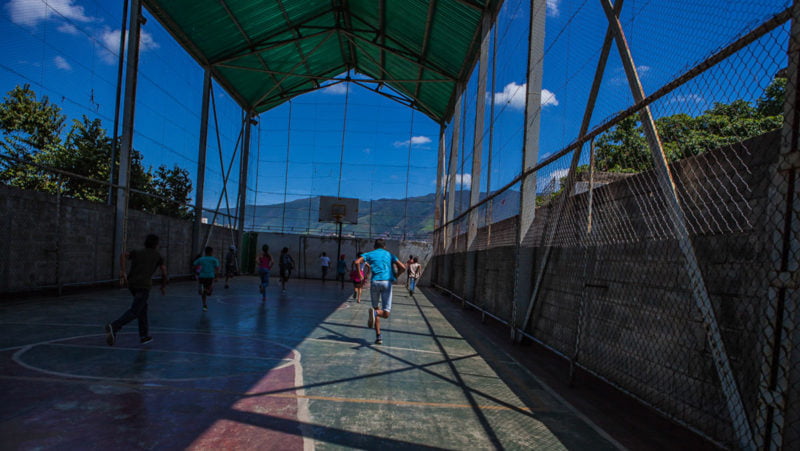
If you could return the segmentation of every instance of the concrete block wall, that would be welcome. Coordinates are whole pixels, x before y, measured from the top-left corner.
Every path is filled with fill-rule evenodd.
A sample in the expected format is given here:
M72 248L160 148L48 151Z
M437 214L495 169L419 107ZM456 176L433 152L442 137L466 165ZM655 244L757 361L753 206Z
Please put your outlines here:
M585 221L567 218L587 218L586 192L572 197L555 238L539 296L527 332L561 353L573 356L580 333L579 364L639 398L724 444L736 443L703 323L691 292L685 259L681 252L654 174L644 172L595 189L593 232L587 246L581 246ZM770 174L780 146L780 133L775 132L672 164L672 168L695 251L748 416L756 418L762 320L767 294L767 269L771 267L765 221ZM469 299L502 318L509 318L515 258L513 245L478 251L475 257L460 253L436 256L437 283L460 294L466 291L462 279L447 276L463 272L464 263L476 258L484 280L479 277L474 299ZM542 252L541 242L552 212L549 205L537 209L535 222L521 247L527 261L534 261L532 267L519 268L521 277L535 278Z
M46 193L22 190L0 185L0 283L0 293L26 292L72 285L105 283L117 279L117 274L112 274L113 240L115 211L114 207L99 203L56 196ZM165 258L170 276L186 275L190 273L194 256L191 247L192 221L155 215L130 209L127 236L127 249L142 247L146 234L154 233L160 236L160 251ZM221 257L229 246L235 243L230 234L230 229L214 226L202 225L202 237L211 228L210 245L215 248L215 255Z

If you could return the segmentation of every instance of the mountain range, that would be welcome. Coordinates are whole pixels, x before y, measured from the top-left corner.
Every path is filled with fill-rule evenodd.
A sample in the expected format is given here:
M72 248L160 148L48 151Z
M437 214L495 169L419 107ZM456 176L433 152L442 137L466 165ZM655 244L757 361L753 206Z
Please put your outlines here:
M391 199L359 200L358 225L344 224L342 234L361 236L384 236L426 239L432 235L434 224L435 193L402 199ZM327 235L336 233L336 224L318 222L320 197L316 196L283 203L264 205L248 205L245 214L245 228L252 231L281 232L302 234L307 233ZM494 222L516 215L519 210L519 191L508 190L496 197L493 203L493 218ZM456 191L456 212L463 211L469 203L469 190ZM231 215L236 215L236 209L231 209ZM481 200L487 196L482 193Z

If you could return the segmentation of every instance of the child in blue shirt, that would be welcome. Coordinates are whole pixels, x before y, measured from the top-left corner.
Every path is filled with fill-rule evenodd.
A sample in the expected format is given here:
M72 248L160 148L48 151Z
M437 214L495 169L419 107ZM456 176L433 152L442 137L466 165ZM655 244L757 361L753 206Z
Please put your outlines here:
M375 250L364 254L353 262L358 265L365 261L371 268L371 279L370 290L372 306L369 310L368 327L376 329L376 339L375 344L382 344L382 338L380 328L380 318L388 319L390 314L392 302L392 284L396 279L397 275L405 271L406 267L396 256L385 250L385 240L378 238L375 242ZM398 272L394 273L396 267Z
M205 247L205 256L196 259L193 263L194 266L199 267L199 280L200 286L199 291L202 297L203 312L208 311L207 302L207 297L211 295L213 291L213 285L217 278L218 277L217 270L220 266L220 262L217 258L212 256L213 251L213 247Z

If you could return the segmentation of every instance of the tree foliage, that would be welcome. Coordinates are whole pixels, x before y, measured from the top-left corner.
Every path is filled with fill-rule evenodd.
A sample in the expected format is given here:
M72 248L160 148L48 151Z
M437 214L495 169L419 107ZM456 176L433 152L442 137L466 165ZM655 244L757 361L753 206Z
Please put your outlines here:
M677 114L660 118L655 121L668 161L674 161L745 140L778 128L782 125L786 78L776 78L765 90L764 95L752 103L740 99L729 103L716 103L702 114L694 117L684 113ZM629 116L621 121L613 128L600 136L595 143L596 167L598 171L615 172L640 172L652 168L652 157L642 128L636 116Z
M17 87L8 93L0 106L0 131L2 138L0 145L4 153L14 159L0 160L0 182L27 189L47 190L54 187L54 177L49 176L36 167L35 163L42 163L43 156L60 151L63 147L61 136L66 118L59 107L49 102L46 96L39 100L27 84L22 87Z
M79 119L73 119L66 137L62 139L66 118L57 105L50 103L46 96L39 100L28 85L12 89L0 104L0 131L3 139L0 143L3 153L12 158L0 158L0 183L21 188L55 192L60 188L63 195L93 201L106 201L108 194L108 186L102 182L108 182L112 169L115 174L120 162L118 152L112 166L111 161L114 141L103 127L100 119L92 119L84 115ZM132 193L129 199L129 208L179 217L190 217L190 210L185 205L189 200L192 186L188 171L177 166L170 168L163 165L154 170L145 166L141 152L131 150L129 176L131 188L169 200L165 200L143 194ZM36 165L56 168L92 179L88 180L49 173Z

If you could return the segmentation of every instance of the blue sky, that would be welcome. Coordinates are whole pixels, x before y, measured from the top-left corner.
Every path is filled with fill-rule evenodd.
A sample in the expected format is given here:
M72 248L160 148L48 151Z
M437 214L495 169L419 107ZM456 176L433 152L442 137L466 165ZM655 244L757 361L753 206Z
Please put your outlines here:
M260 204L274 203L290 200L316 195L338 194L340 158L343 154L341 196L369 199L420 196L434 191L439 126L426 116L356 86L341 85L305 95L260 116L251 151L248 198ZM31 83L33 90L60 105L71 120L84 115L101 118L112 129L122 2L102 0L0 0L0 89L5 93L18 84ZM621 18L646 92L651 92L789 4L791 0L737 1L696 0L668 1L627 0ZM134 144L149 165L179 165L196 174L202 70L151 17L143 33ZM563 148L577 136L606 23L598 1L574 1L548 0L546 29L540 157L545 158ZM513 179L520 170L527 49L528 1L507 0L499 17L496 71L492 183L493 190ZM785 64L781 29L731 59L729 64L704 75L653 107L658 116L679 113L700 114L715 101L757 98L776 71ZM222 187L218 148L227 167L239 132L241 111L221 88L214 86L220 140L212 120L209 136L205 206L214 208ZM592 123L597 123L632 104L616 49L610 59ZM470 181L474 111L477 102L488 100L491 89L477 94L475 76L467 87L464 163L459 165L457 182ZM488 162L488 139L484 140L482 190L486 189ZM238 184L238 158L228 184L233 200ZM545 176L555 176L567 166L564 158L547 169ZM346 127L344 119L345 97L347 101Z

